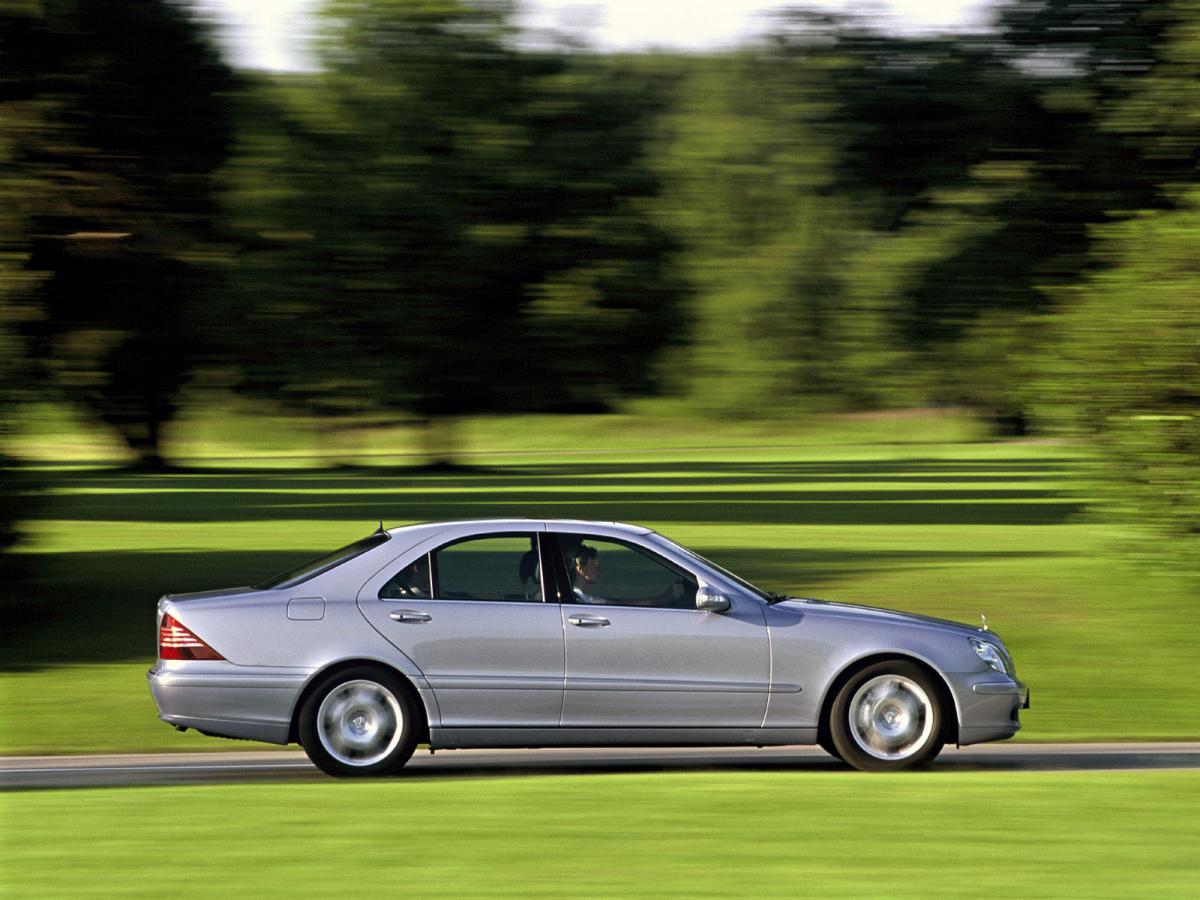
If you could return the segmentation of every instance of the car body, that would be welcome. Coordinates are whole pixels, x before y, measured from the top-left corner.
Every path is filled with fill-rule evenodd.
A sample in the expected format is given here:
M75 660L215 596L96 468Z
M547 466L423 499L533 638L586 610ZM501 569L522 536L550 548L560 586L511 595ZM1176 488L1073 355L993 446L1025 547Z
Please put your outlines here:
M1003 641L983 628L887 610L768 594L648 528L625 524L559 520L504 519L419 524L384 530L257 587L164 596L158 603L159 659L147 675L161 720L216 736L303 745L315 763L334 775L382 774L400 767L420 741L432 748L679 745L783 745L816 743L860 769L907 768L930 761L945 743L968 744L1011 737L1029 700Z

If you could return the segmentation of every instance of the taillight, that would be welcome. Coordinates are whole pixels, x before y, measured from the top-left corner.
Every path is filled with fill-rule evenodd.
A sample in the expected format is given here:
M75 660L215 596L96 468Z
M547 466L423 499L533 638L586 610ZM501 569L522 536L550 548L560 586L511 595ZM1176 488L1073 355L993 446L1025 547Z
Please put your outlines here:
M159 658L169 660L223 660L224 658L193 633L168 614L164 614L159 627L158 654Z

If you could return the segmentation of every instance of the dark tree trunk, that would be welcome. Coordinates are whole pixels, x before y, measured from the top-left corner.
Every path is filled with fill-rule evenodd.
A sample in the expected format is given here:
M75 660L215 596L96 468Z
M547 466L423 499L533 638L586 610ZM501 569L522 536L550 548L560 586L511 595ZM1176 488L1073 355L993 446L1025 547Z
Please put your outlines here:
M1027 416L1023 411L1015 409L995 410L989 418L993 431L996 436L1004 438L1017 438L1030 436L1030 422Z
M427 467L435 469L454 469L457 448L456 439L457 421L453 416L430 415L422 420L425 456Z

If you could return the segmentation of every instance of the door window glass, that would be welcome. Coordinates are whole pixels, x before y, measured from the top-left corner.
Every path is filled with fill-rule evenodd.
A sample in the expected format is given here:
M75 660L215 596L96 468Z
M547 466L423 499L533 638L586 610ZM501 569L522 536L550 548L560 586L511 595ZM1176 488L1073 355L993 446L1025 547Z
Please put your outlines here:
M541 572L536 541L533 535L495 535L456 542L443 547L433 553L434 596L438 599L521 601L541 602Z
M578 534L562 534L557 537L574 595L574 602L603 605L636 606L682 609L695 609L697 583L691 575L672 566L648 551L615 541Z
M383 586L378 596L382 599L427 599L432 596L429 554L424 554L399 572Z

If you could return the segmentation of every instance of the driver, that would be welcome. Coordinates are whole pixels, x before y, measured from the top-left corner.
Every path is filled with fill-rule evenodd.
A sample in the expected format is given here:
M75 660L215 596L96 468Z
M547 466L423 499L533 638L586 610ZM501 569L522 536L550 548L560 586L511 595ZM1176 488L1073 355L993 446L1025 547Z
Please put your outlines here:
M596 596L592 593L599 585L601 578L600 563L597 549L580 543L573 553L573 591L580 602L587 604L604 604L608 602L602 597Z
M639 606L652 606L675 605L687 594L682 581L675 581L659 595L645 598L629 598L610 601L598 593L602 577L598 549L584 544L579 544L571 554L572 586L575 595L579 603L602 605L607 604Z

